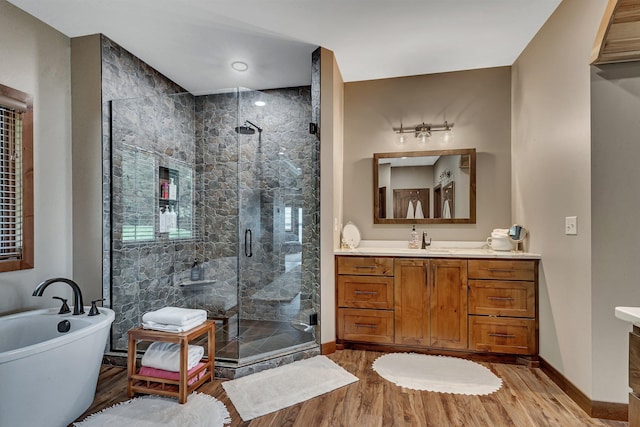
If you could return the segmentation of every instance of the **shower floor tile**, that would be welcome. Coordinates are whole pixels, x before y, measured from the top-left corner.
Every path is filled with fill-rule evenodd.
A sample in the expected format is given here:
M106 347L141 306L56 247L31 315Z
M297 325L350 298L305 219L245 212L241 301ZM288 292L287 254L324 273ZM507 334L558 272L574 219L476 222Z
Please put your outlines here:
M230 320L226 326L220 323L216 325L216 359L227 360L236 360L283 349L316 340L312 332L305 332L295 328L288 322L253 320L243 320L239 320L239 326L237 320Z

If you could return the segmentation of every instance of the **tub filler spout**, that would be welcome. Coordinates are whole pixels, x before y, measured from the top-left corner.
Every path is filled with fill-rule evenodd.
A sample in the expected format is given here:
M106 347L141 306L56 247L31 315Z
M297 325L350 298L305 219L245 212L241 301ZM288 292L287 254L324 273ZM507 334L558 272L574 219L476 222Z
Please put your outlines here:
M84 309L82 293L78 285L72 280L64 278L51 278L39 284L34 291L32 295L35 296L42 296L44 291L50 284L58 282L66 283L72 288L73 292L74 306L73 311L73 315L79 315L85 313Z

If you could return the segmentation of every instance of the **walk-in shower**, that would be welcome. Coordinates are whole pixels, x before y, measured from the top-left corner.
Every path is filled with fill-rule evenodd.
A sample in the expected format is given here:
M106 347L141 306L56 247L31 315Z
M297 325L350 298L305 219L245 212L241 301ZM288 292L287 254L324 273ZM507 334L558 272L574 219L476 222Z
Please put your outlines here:
M216 344L216 368L225 376L238 375L238 369L276 357L317 354L319 299L319 140L307 131L311 118L311 90L307 87L261 91L238 90L201 96L184 94L110 102L111 153L111 252L109 294L116 318L112 332L111 348L115 351L126 351L128 329L138 325L143 313L165 306L204 308L217 323ZM190 275L192 268L203 269L203 277ZM267 105L256 106L258 98Z

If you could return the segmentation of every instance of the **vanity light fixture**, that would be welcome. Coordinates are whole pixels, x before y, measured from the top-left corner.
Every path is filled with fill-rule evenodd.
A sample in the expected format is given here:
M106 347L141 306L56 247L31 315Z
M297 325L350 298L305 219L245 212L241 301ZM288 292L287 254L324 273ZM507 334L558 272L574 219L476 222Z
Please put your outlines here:
M451 132L452 128L454 124L446 122L443 124L435 124L437 125L423 123L414 127L410 128L403 128L402 122L400 128L393 128L394 132L398 135L398 140L400 144L404 144L405 140L403 134L409 133L413 133L415 138L419 138L421 143L426 143L429 137L431 137L433 132Z

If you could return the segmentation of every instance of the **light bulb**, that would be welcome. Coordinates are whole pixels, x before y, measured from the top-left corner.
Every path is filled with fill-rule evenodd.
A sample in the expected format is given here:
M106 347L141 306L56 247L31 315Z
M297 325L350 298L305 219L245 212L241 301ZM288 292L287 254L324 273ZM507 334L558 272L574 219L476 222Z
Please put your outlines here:
M442 134L440 138L440 141L442 145L447 145L451 144L454 138L454 133L453 135L452 131L444 131L446 132L442 132Z
M421 132L420 141L423 145L424 144L427 142L428 134L427 132L423 132L422 134Z
M398 136L398 144L400 145L404 145L406 142L405 136L401 133L399 133Z

